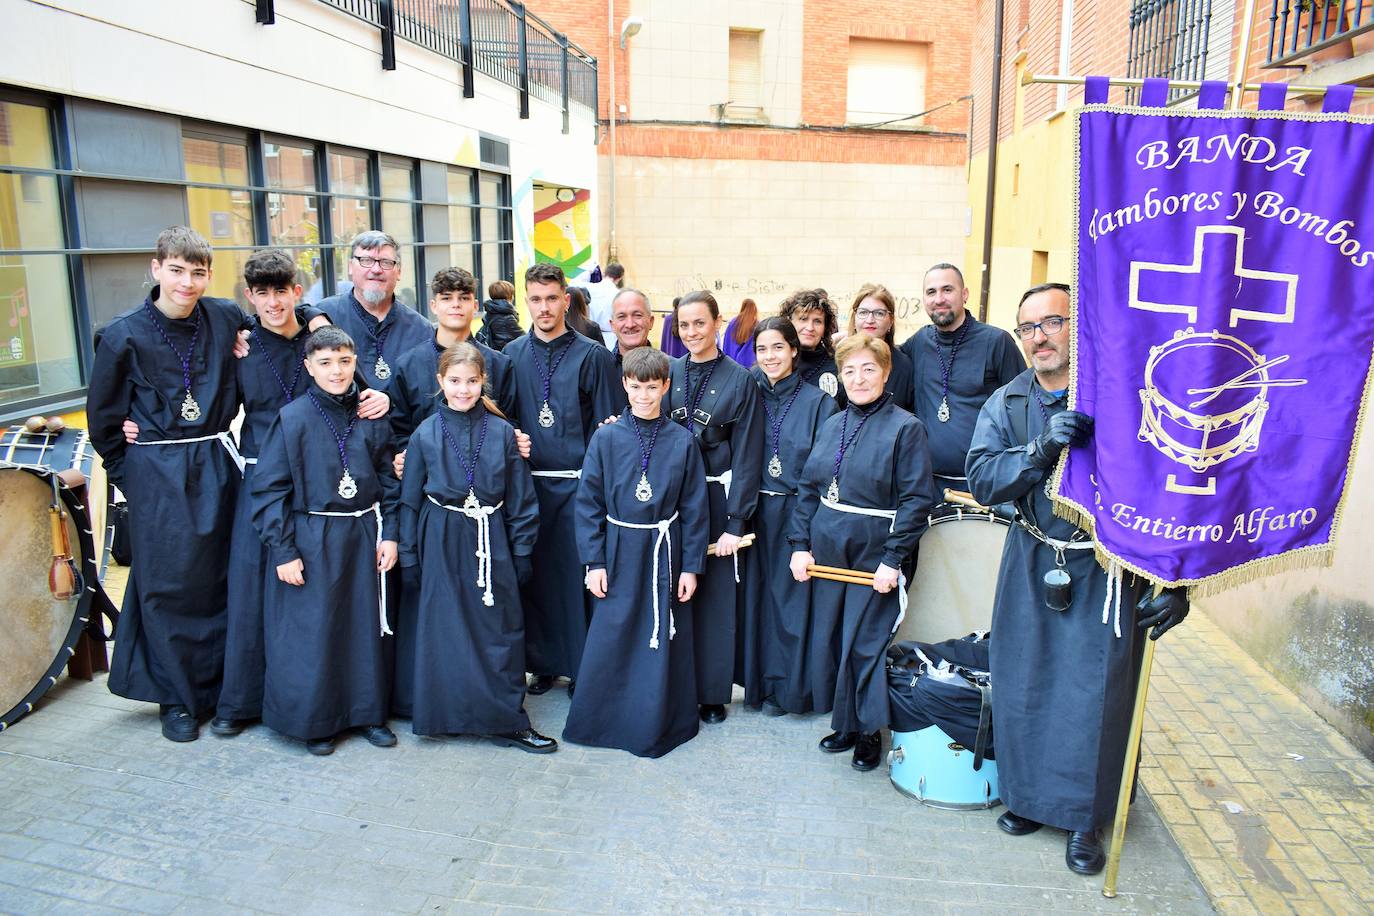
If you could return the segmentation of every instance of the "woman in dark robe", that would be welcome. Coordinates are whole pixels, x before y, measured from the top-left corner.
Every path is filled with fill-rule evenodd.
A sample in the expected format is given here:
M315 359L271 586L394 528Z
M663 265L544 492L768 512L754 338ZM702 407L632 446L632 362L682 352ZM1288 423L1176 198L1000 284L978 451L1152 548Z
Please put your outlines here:
M839 383L834 354L834 340L838 333L837 309L823 289L797 291L782 302L779 313L794 325L801 345L797 365L803 381L815 385L836 400L842 408L846 403L844 389Z
M533 731L524 708L525 686L524 618L518 587L532 576L531 556L538 531L538 507L529 467L519 455L512 427L482 389L486 379L484 355L470 342L450 346L439 358L437 380L445 400L416 429L409 440L400 511L401 564L418 568L420 584L416 633L412 728L417 735L477 734L533 753L556 751L557 742Z
M834 693L814 696L810 672L811 586L796 581L788 570L792 549L787 540L788 529L797 505L797 485L819 429L838 409L833 399L802 381L795 363L800 346L795 330L789 320L774 316L757 324L754 335L755 367L749 372L762 392L765 421L765 464L760 502L754 517L755 544L746 553L748 569L741 657L737 666L746 704L772 715L829 711Z
M717 344L720 316L717 302L708 291L696 291L683 296L677 308L678 333L689 354L673 361L667 404L671 418L695 436L706 465L710 511L710 540L717 545L715 556L707 560L694 603L694 632L698 697L703 722L723 722L733 692L736 640L743 604L737 547L756 510L763 463L763 418L761 395L746 370L720 352Z
M848 337L861 332L881 339L888 345L892 358L892 368L884 390L891 395L896 405L911 413L913 402L913 364L910 356L896 346L895 339L896 301L892 294L885 286L870 283L862 286L855 295L851 309L848 328Z
M816 648L817 692L833 683L832 733L820 742L821 749L833 754L854 748L853 767L864 771L877 767L881 753L881 730L890 721L884 660L887 644L905 609L906 584L900 570L926 528L932 503L930 459L925 426L896 405L883 389L890 371L890 350L881 340L860 333L841 342L836 358L849 401L849 408L825 422L804 468L791 533L791 572L799 582L812 580L808 567L813 564L873 574L872 584L852 584L816 578L812 586L812 641ZM829 644L833 633L839 634L832 669L820 655L820 647Z

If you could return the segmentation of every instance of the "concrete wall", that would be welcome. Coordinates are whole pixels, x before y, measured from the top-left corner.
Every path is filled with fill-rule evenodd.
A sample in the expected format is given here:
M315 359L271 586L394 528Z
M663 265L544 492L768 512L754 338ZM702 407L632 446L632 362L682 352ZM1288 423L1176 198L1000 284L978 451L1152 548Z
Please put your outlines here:
M920 285L925 268L933 263L958 259L962 251L966 208L964 167L864 163L792 162L624 156L618 158L620 200L617 230L629 283L648 292L656 308L667 309L673 297L700 287L715 292L725 312L733 314L744 297L754 298L765 315L796 288L824 286L846 314L853 292L865 282L882 282L899 298L899 338L926 321L920 309Z

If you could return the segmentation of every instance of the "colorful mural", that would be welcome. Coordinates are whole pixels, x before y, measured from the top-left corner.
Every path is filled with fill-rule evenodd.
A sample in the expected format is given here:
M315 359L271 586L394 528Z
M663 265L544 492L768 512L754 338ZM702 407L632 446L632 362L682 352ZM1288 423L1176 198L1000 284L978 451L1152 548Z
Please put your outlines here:
M587 266L593 257L590 191L565 187L534 186L534 238L535 261L558 264L570 278L575 276Z

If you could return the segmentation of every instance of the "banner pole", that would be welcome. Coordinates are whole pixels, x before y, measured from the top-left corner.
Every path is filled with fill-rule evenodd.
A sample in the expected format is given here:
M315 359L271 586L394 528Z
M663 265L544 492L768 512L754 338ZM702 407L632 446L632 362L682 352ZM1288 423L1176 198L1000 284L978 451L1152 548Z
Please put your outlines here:
M1242 27L1240 44L1237 50L1236 70L1231 90L1231 108L1237 110L1243 107L1246 86L1245 79L1252 39L1255 8L1259 0L1249 0L1246 5L1246 9Z
M1063 76L1056 74L1032 74L1026 71L1021 78L1021 85L1026 86L1036 84L1074 86L1081 86L1085 84L1085 77ZM1146 81L1141 78L1111 77L1108 84L1115 87L1141 88ZM1327 90L1330 86L1312 86L1297 84L1289 84L1288 88L1291 93L1320 95ZM1202 82L1195 80L1171 80L1168 84L1169 88L1194 91L1201 87ZM1354 93L1356 97L1374 96L1374 87L1356 87ZM1258 92L1263 84L1246 82L1242 88L1244 92ZM1234 90L1234 85L1227 80L1228 91Z
M1123 765L1123 769L1102 891L1104 897L1113 898L1117 895L1117 879L1125 832L1129 805L1138 769L1136 765L1142 738L1148 688L1157 640L1150 639L1147 631L1141 635L1146 641L1137 688L1136 697ZM1156 596L1162 592L1162 586L1155 585L1154 592Z

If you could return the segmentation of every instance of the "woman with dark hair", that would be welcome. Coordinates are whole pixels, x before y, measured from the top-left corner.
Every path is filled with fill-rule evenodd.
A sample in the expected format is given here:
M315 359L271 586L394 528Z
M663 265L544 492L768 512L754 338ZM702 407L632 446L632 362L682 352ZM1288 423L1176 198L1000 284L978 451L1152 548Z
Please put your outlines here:
M758 320L757 305L753 299L747 298L742 301L739 313L727 326L722 344L722 350L739 364L747 368L755 365L754 342L754 331Z
M581 287L568 286L567 291L569 306L565 316L566 324L577 332L604 347L605 343L599 326L588 316L589 296L586 290Z
M846 405L845 394L839 383L834 357L834 338L838 330L837 309L823 289L797 291L782 302L779 315L790 320L796 330L801 346L798 359L798 368L804 381L818 386L842 407Z
M804 467L798 489L798 502L789 533L791 573L798 582L809 582L813 563L872 574L872 584L855 584L819 579L812 583L813 641L839 647L831 660L818 659L819 692L828 684L833 688L832 733L820 741L822 751L837 753L853 749L853 767L864 771L876 768L881 756L881 730L890 722L884 656L890 637L905 610L905 582L900 572L927 526L933 499L930 454L924 423L896 406L884 391L891 365L890 348L882 341L861 332L841 342L835 355L850 404L823 425Z
M887 344L892 355L892 366L885 391L892 395L894 403L911 413L914 400L914 372L910 356L898 348L894 339L896 314L895 298L884 285L868 283L859 288L852 303L848 327L848 336L863 333L881 339Z
M708 291L696 291L683 296L676 309L679 336L689 353L673 361L667 405L671 418L693 434L706 464L710 518L709 540L716 545L715 555L707 559L693 602L697 692L701 719L709 724L724 721L733 689L738 621L743 606L737 547L756 510L764 458L761 395L747 371L721 353L717 343L720 315L717 302Z
M745 704L773 715L829 711L833 702L833 683L818 696L813 688L811 655L818 652L827 660L821 670L833 670L830 644L814 645L811 639L811 586L795 581L788 568L792 550L787 538L790 521L797 508L797 486L816 436L825 421L838 410L834 400L802 380L795 364L801 345L790 320L772 316L758 323L752 336L757 363L749 372L761 391L764 410L764 468L760 502L754 516L755 544L747 553L748 568L741 652L736 668L745 692Z
M686 355L688 351L679 338L677 326L677 309L682 297L674 297L668 319L664 324L661 336L660 349L671 358L678 358Z

